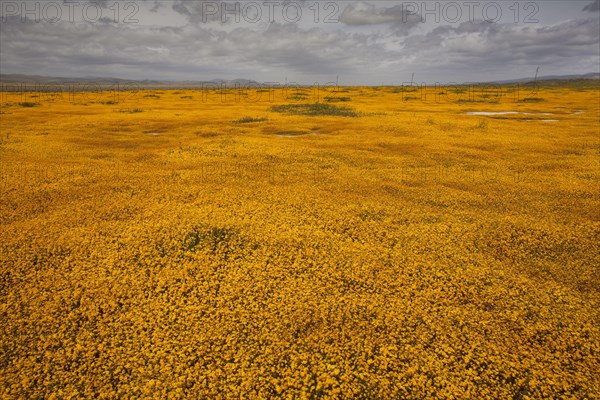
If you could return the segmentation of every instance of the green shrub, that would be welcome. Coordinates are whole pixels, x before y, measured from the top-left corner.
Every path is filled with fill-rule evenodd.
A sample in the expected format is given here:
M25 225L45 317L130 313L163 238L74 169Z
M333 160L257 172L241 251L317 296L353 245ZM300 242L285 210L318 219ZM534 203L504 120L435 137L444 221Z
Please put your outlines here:
M239 124L246 123L262 122L268 120L265 118L258 118L248 117L244 117L240 119L232 122Z
M359 115L355 111L348 107L336 106L331 104L316 103L312 104L300 104L280 105L271 107L271 111L275 112L292 114L295 115L322 116L341 116L356 117Z

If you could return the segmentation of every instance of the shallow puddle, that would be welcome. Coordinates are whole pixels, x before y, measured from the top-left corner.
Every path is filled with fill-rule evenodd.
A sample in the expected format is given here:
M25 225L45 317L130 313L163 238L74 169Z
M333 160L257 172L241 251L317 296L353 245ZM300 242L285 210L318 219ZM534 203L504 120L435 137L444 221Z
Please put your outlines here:
M477 112L466 112L467 115L485 115L483 116L492 115L499 115L514 114L518 114L518 112L511 111L501 112L491 112L479 111Z
M289 138L292 137L296 137L310 134L312 132L300 131L284 131L276 133L276 136Z
M531 115L553 115L552 113L542 112L537 113L535 112L521 112L513 111L491 112L481 111L477 111L475 112L466 112L467 115L477 115L484 116L503 115L516 114Z

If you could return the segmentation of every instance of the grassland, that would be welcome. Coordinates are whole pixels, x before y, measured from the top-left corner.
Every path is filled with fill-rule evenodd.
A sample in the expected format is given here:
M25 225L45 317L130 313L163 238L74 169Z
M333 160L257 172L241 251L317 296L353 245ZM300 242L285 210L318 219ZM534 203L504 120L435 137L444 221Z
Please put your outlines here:
M1 93L0 126L0 393L6 399L137 398L215 398L500 399L600 399L600 258L599 145L600 107L598 86L552 87L532 93L506 91L501 98L487 93L470 96L465 88L436 88L436 93L385 87L302 90L287 99L264 90L247 93L187 90L90 93Z

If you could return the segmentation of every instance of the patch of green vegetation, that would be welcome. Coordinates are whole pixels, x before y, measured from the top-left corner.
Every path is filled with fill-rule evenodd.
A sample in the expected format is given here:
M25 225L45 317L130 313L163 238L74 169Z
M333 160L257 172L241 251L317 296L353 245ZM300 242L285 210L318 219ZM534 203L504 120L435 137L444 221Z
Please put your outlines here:
M155 94L147 94L149 95L145 95L142 97L147 98L159 98L161 97Z
M500 102L496 99L486 100L465 99L460 99L456 101L458 102L456 103L489 103L494 104Z
M358 213L359 218L363 221L381 221L385 218L386 214L384 211L380 210L375 210L371 208L367 209L364 209Z
M324 98L324 100L328 102L347 102L351 101L351 98L349 97L338 97L329 96Z
M32 102L21 102L17 104L22 107L29 108L40 106L40 103Z
M226 259L240 257L245 249L256 249L258 245L248 246L249 243L242 237L237 229L225 227L210 227L194 226L184 237L182 243L181 250L191 252L206 250L214 254L219 254Z
M246 123L250 123L267 121L267 118L258 118L248 117L244 117L240 119L232 122L239 124Z
M300 104L280 105L271 107L271 111L275 112L292 114L295 115L322 116L338 116L357 117L358 113L350 108L343 106L336 106L331 104L316 103L312 104Z
M124 113L129 113L131 114L135 113L139 113L143 112L143 109L137 108L133 108L135 109L123 109L119 110L119 112Z
M307 99L307 95L303 94L297 94L299 95L294 95L287 97L287 100L294 101L305 100Z
M195 134L200 137L208 138L210 137L214 137L218 136L218 133L214 132L196 132Z
M518 101L523 102L529 103L536 102L541 102L545 100L543 98L533 97L527 97L529 98L524 98Z

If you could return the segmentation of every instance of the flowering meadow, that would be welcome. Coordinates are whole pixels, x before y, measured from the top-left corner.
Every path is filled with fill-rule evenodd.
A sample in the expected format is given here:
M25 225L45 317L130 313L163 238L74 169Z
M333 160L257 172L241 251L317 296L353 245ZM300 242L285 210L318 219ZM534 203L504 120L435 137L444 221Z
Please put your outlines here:
M297 88L285 94L270 89L237 90L149 89L123 92L0 92L0 394L3 399L276 399L600 399L600 93L597 85L572 85L539 87L535 94L511 91L495 96L458 87L421 89L391 87Z

